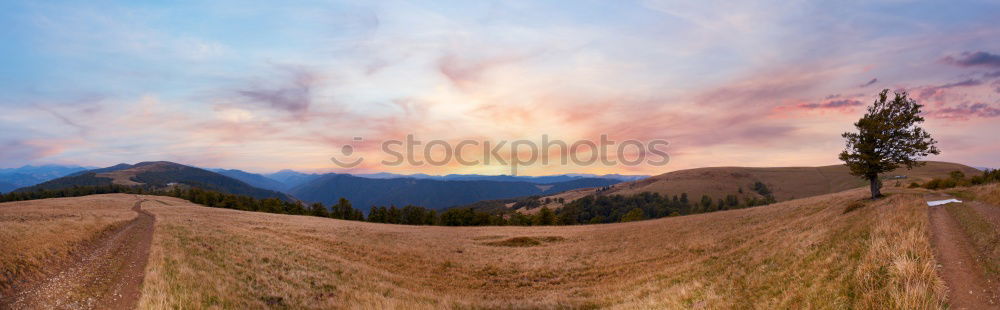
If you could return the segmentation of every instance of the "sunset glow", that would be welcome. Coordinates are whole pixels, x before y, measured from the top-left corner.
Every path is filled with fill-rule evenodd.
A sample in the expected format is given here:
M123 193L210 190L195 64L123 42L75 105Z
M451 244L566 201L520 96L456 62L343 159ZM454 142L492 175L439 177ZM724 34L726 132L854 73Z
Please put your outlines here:
M596 140L603 134L618 140L667 140L670 162L667 166L535 165L522 169L521 174L591 173L656 174L686 168L710 166L811 166L835 164L843 143L840 133L848 131L881 89L904 90L925 106L926 128L940 141L941 155L931 159L1000 168L1000 28L1000 3L986 1L742 2L643 1L497 2L321 1L275 7L238 1L216 1L169 6L128 2L95 4L10 1L1 4L0 57L0 167L53 163L104 166L140 160L167 160L204 167L222 167L269 173L281 169L443 174L452 173L505 174L510 169L499 165L379 166L379 142L413 135L422 140L462 141L539 140L543 135L567 141ZM353 145L357 154L371 160L352 170L339 169L328 159L341 153L343 145Z

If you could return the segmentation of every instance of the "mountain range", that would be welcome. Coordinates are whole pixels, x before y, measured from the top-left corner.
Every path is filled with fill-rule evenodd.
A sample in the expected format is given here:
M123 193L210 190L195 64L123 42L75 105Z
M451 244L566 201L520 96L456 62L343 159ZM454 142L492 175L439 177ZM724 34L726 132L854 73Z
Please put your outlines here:
M290 196L282 192L258 188L239 180L206 170L170 162L158 161L154 162L141 162L134 165L126 164L121 164L105 168L94 169L77 172L67 176L51 180L35 185L15 190L21 192L61 189L76 186L101 186L113 184L131 186L150 186L160 188L181 184L227 193L250 196L257 198L277 198L288 201L293 200Z
M0 193L9 192L21 187L31 186L37 184L50 180L93 168L94 167L85 167L69 165L50 165L34 166L28 165L17 168L12 168L0 169Z
M329 205L336 203L341 197L349 199L357 208L364 209L372 205L417 205L438 209L486 200L538 195L549 195L573 189L608 186L627 180L641 179L646 176L607 175L603 176L579 174L575 175L525 176L455 174L442 176L381 173L356 175L331 173L327 174L313 174L284 170L272 174L264 175L233 169L203 169L165 161L120 164L104 168L90 169L82 167L78 169L62 169L64 176L52 178L41 183L24 186L16 184L7 185L0 183L8 190L27 191L68 188L74 186L95 186L115 184L124 185L163 187L180 184L228 193L244 195L260 198L279 198L285 200L301 200L306 203L319 202ZM1 177L0 182L11 183ZM48 176L58 175L53 171Z
M574 189L606 186L621 183L617 180L597 178L579 178L561 182L549 183L537 183L518 181L472 180L445 180L405 178L374 179L345 174L326 174L288 190L291 195L306 201L332 204L342 197L351 201L354 206L363 210L374 205L384 206L393 205L400 206L411 204L435 209L439 209L486 200L537 195L546 195Z
M413 174L408 175L380 172L382 173L364 174L352 174L359 177L381 179L404 178L425 179L447 181L469 181L476 180L491 181L524 182L544 184L563 182L580 179L589 178L609 179L624 182L639 180L650 176L647 175L631 175L609 174L605 175L585 174L565 174L542 176L523 176L501 175L458 174L439 175Z

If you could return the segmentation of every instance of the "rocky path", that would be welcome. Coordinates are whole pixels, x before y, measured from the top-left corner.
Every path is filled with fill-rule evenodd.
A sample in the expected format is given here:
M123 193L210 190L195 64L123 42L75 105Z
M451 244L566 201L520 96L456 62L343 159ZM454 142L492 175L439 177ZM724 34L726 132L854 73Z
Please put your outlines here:
M88 246L76 260L58 267L60 271L49 277L28 285L0 304L1 309L134 309L141 294L141 288L153 235L155 217L150 213L141 209L142 199L138 198L132 209L138 213L136 218L109 234Z

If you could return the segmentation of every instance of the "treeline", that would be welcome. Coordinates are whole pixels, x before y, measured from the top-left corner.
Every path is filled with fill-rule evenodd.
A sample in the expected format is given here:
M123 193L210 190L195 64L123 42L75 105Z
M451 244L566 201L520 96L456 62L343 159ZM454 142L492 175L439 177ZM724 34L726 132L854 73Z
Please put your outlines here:
M770 195L760 199L755 196L740 197L732 194L714 201L710 196L704 195L697 201L690 201L686 192L679 195L669 196L656 193L645 192L639 194L628 196L619 195L589 196L581 198L567 204L555 212L556 223L560 225L587 224L625 222L657 218L753 207L773 203L775 199Z
M59 189L50 189L25 192L13 192L0 195L0 202L18 201L51 198L75 197L98 194L123 193L130 194L168 196L187 200L193 203L211 207L280 214L301 215L309 215L351 220L364 220L363 214L352 207L346 199L341 199L340 203L329 208L319 203L307 206L299 201L287 201L276 198L270 198L260 199L249 196L224 193L193 187L174 187L165 189L151 186L128 186L112 184L93 186L76 186Z
M317 216L337 219L383 223L418 225L474 226L491 225L509 225L502 215L478 211L468 208L450 209L440 213L434 210L417 206L406 206L402 208L378 206L371 207L368 218L359 210L354 208L348 200L343 198L329 208L320 203L306 205L298 201L291 202L275 198L259 199L244 195L229 194L192 187L185 188L175 187L166 189L149 186L128 186L112 184L92 186L77 186L59 189L24 192L13 192L0 195L0 202L18 201L53 198L75 197L99 194L124 193L129 194L168 196L187 200L193 203L210 207L280 214Z
M646 192L630 196L614 195L587 196L573 201L554 211L546 207L531 215L507 210L486 212L469 207L448 209L441 212L418 206L408 205L401 208L394 206L372 206L367 217L359 210L354 208L347 199L341 198L337 204L328 207L320 203L306 205L298 201L286 201L276 198L257 199L249 196L230 194L193 187L184 188L174 187L166 189L143 186L104 185L100 186L80 186L55 190L43 190L28 192L17 192L0 195L0 202L93 195L97 194L120 193L168 196L187 200L193 203L211 207L280 214L317 216L337 219L383 223L415 225L470 226L503 226L566 225L623 222L742 208L762 205L774 202L770 195L762 199L754 196L740 198L736 195L729 195L722 199L715 200L705 195L698 201L689 201L688 194L669 196ZM754 184L754 191L770 193L764 184ZM545 201L536 197L529 197L541 203L565 202L561 199ZM535 205L525 200L520 201L525 205Z
M994 169L987 169L982 174L968 177L961 171L951 171L948 178L935 178L922 184L913 182L908 186L911 188L915 188L920 187L933 190L938 189L945 189L963 186L969 186L1000 182L1000 170Z
M129 186L110 184L103 185L81 186L77 186L59 189L40 189L36 190L11 192L0 195L0 202L20 201L40 199L70 197L74 197L98 194L118 193L139 194L143 194L153 191L149 188L140 186Z

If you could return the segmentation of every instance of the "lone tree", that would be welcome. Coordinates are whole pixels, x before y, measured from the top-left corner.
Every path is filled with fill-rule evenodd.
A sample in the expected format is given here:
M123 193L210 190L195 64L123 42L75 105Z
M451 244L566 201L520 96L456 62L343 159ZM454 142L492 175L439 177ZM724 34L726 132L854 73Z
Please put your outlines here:
M838 156L850 168L851 174L869 180L872 199L881 198L879 174L892 171L904 165L908 169L926 164L918 161L921 157L941 153L935 145L936 141L925 130L917 125L925 120L920 114L921 105L907 97L907 92L895 92L893 100L887 101L888 89L884 89L873 104L867 108L867 112L859 121L854 124L859 132L848 132L841 134L846 140L846 149Z

